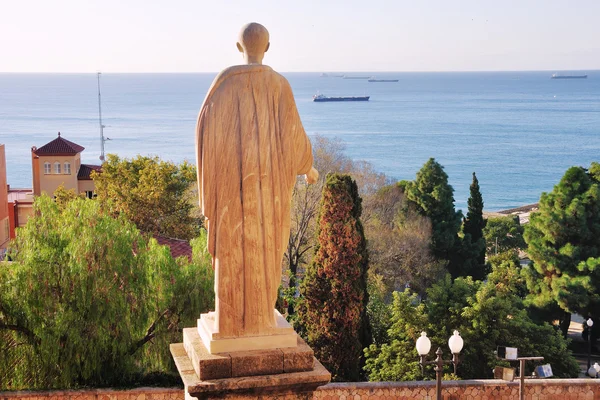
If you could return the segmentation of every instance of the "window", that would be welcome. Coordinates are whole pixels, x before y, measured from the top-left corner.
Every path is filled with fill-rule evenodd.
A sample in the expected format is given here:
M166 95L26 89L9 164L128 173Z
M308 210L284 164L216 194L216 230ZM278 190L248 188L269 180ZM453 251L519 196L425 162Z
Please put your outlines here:
M44 173L46 174L50 174L51 172L51 164L49 162L45 162L44 165Z
M65 162L64 165L64 174L66 174L70 175L71 173L70 163L69 162Z
M56 174L60 174L61 172L61 166L60 162L55 162L54 165L54 173Z
M96 197L97 195L93 192L95 191L85 191L85 195L88 199L92 199Z

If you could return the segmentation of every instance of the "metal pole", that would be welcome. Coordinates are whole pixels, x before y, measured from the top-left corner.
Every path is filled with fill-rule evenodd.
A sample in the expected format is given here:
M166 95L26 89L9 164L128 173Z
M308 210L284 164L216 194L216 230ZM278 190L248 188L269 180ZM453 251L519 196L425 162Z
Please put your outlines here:
M102 122L101 103L100 81L100 78L101 72L97 73L98 95L98 100L99 118L100 136L101 150L101 154L99 158L102 161L104 161L104 145L105 139L103 134L103 130L104 126Z
M524 383L525 375L524 376L525 368L525 359L520 359L520 371L519 392L519 396L520 400L524 400L525 386L525 381Z
M436 399L438 400L442 400L442 389L441 384L442 378L442 374L444 362L442 358L443 353L441 349L442 348L438 348L436 352L437 357L435 361L436 363L435 371L436 373Z
M588 335L587 333L588 345L588 352L587 367L586 374L588 372L591 366L591 350L592 346L591 331L591 327L588 326L587 329Z

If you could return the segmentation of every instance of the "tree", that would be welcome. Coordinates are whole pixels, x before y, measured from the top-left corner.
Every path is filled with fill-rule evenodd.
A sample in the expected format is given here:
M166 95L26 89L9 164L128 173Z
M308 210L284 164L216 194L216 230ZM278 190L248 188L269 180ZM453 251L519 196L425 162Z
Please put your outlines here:
M488 219L484 231L484 236L486 243L487 253L489 256L513 250L517 251L526 248L526 244L523 237L524 227L520 225L518 217L505 216L507 217L493 217Z
M342 142L317 135L311 139L313 147L314 160L313 164L320 174L318 182L312 185L307 185L302 177L299 178L293 192L291 211L291 231L284 262L284 269L288 270L289 279L286 298L288 305L289 318L293 318L295 298L299 279L303 273L304 266L309 265L313 256L316 243L315 237L316 223L323 187L326 177L330 173L346 173L352 175L357 182L361 195L368 195L373 193L386 184L387 180L384 174L376 172L370 163L353 161L343 153L345 148Z
M41 196L34 202L34 214L19 231L11 252L13 263L0 265L0 337L8 342L0 346L0 389L68 388L86 386L123 385L150 371L171 372L172 362L166 345L183 326L192 324L200 313L209 309L213 304L212 269L209 257L201 248L206 246L206 236L194 243L194 259L191 263L185 257L173 260L167 247L158 245L154 239L147 240L131 222L121 215L115 218L102 211L98 202L77 197L59 205L46 196Z
M488 272L485 261L486 248L486 244L483 232L486 222L483 217L483 209L484 205L477 178L475 173L473 173L473 180L470 186L470 196L468 200L468 210L467 215L463 222L463 236L462 240L463 246L463 255L462 276L471 276L477 280L483 280Z
M393 290L402 290L408 286L420 295L424 295L426 290L431 284L444 275L446 262L436 260L432 253L431 246L432 229L430 219L410 209L402 211L406 205L405 197L398 185L390 185L383 188L373 195L369 196L366 201L364 223L368 244L370 263L370 270L382 276L387 287Z
M318 359L327 367L336 381L359 381L363 348L370 344L370 331L367 316L368 295L367 290L367 279L368 257L362 225L360 221L361 203L356 182L348 175L329 174L325 183L318 222L318 242L315 256L305 275L300 287L301 298L298 305L298 321L305 333L308 344L312 346Z
M393 302L390 307L391 319L391 327L388 332L391 342L379 345L375 343L365 350L366 362L365 368L369 381L410 381L419 379L422 375L420 371L418 356L415 351L415 344L421 332L427 325L427 318L424 305L419 303L417 296L409 291L393 292Z
M452 185L448 185L448 177L442 166L431 157L418 172L415 181L403 181L399 183L409 201L418 213L427 217L431 220L432 228L432 248L433 254L437 259L449 261L448 268L453 277L461 276L460 243L458 235L462 219L462 212L455 211Z
M552 364L554 375L562 377L576 377L579 373L579 366L567 348L567 342L553 327L546 323L536 324L529 316L522 299L519 295L524 285L518 264L512 260L494 267L486 282L474 281L471 277L451 279L449 275L431 287L425 300L421 302L407 291L403 293L395 292L392 307L392 327L389 331L390 343L380 346L372 345L367 352L366 368L370 380L413 380L421 376L418 367L418 357L414 349L415 343L421 331L426 331L432 343L432 349L440 347L447 353L447 341L455 328L459 331L465 343L457 373L462 379L491 378L493 367L500 364L493 353L498 346L517 347L522 355L539 355ZM452 371L449 365L445 372Z
M196 174L195 167L185 161L179 165L169 162L162 161L157 157L149 157L139 156L130 160L120 158L116 155L109 153L100 173L93 172L92 177L96 186L97 199L103 207L115 214L122 214L136 225L143 232L162 235L168 237L188 240L198 236L201 225L200 219L195 217L193 213L198 204L197 191L194 199L189 199L189 193L196 189Z
M532 267L527 269L527 283L531 293L530 299L536 307L548 307L554 302L566 313L562 319L563 332L567 330L571 312L575 312L585 316L600 317L600 268L598 268L600 251L600 188L597 175L600 165L593 163L589 171L580 167L570 167L560 181L551 192L542 194L537 212L531 214L529 223L525 228L525 239L528 245L528 252L533 263Z

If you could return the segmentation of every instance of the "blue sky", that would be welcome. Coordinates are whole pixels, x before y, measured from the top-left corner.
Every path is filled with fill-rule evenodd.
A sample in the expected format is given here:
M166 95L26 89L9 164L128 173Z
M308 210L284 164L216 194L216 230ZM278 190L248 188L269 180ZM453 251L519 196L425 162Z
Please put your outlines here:
M585 70L600 69L600 0L559 1L555 0L454 0L407 1L399 0L306 0L302 1L200 0L0 0L0 72L207 72L214 72L243 61L235 47L238 31L243 24L253 21L263 23L271 32L271 49L263 61L281 71L444 71L545 70Z

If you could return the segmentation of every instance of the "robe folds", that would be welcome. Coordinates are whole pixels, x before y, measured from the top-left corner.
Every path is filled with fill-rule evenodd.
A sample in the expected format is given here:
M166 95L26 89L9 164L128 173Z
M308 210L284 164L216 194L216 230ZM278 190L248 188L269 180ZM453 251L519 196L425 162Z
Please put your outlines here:
M219 337L232 337L269 335L275 328L274 308L281 279L282 260L290 236L290 202L297 175L309 173L313 160L311 144L302 126L290 86L285 78L265 65L251 64L229 67L216 77L205 99L199 114L196 131L198 180L202 212L207 219L208 249L214 261L216 302L215 319Z

